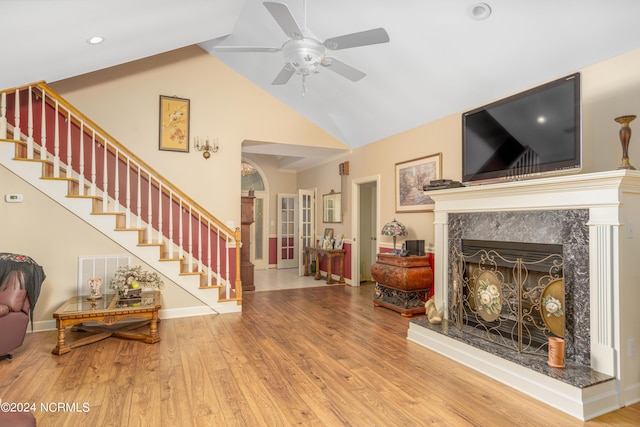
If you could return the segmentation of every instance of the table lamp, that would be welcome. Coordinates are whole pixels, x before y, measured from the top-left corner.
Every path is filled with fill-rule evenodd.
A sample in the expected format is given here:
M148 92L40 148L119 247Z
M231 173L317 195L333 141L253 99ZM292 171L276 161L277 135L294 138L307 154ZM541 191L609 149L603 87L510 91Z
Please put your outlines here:
M396 254L396 242L397 236L406 236L408 233L405 226L398 222L394 217L393 221L392 221L384 225L382 229L382 235L393 236L394 251Z

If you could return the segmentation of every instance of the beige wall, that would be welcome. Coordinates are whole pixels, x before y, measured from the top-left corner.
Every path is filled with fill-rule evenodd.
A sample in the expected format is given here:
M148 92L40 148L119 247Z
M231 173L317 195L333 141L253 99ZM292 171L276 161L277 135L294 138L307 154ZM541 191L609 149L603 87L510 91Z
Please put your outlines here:
M239 227L240 209L240 179L241 143L245 140L265 141L289 144L324 146L346 148L343 144L198 47L192 46L164 54L50 84L53 89L114 137L129 148L206 209L223 221L231 220ZM188 154L158 150L159 95L175 96L190 99L190 126L191 136L219 138L220 151L207 160L192 148Z
M427 244L434 242L433 213L396 213L394 204L395 196L395 163L402 162L440 152L443 154L443 178L460 180L462 175L461 128L461 112L356 149L348 156L299 174L298 182L301 189L317 185L320 194L327 192L339 182L336 165L345 160L350 160L350 173L345 191L350 192L352 180L380 174L380 223L383 224L395 218L409 229L408 239L425 239ZM583 138L583 173L616 169L620 162L621 151L618 133L620 125L612 119L625 114L640 114L640 50L636 50L579 70L582 74ZM354 231L350 227L351 198L349 192L344 199L347 213L345 223L335 229L352 239ZM632 163L640 168L640 131L631 138L629 154ZM391 246L393 242L389 238L377 236L382 245ZM631 123L631 128L640 129L640 119ZM318 221L318 228L322 229L324 225Z
M120 246L49 198L2 166L0 166L0 178L3 196L7 193L18 193L24 196L23 203L12 203L0 202L0 217L4 226L0 232L1 252L9 252L28 255L43 267L46 277L34 314L35 330L40 322L47 322L44 328L54 326L52 314L65 300L77 294L78 270L78 257L83 256L117 255L128 254ZM187 307L201 307L202 303L163 276L165 285L163 289L163 310ZM149 267L133 256L133 264Z

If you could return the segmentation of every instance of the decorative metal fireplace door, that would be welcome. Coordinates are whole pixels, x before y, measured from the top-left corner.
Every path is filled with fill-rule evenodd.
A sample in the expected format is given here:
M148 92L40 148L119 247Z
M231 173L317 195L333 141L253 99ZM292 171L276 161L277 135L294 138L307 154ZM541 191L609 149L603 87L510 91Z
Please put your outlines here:
M451 309L449 316L454 325L465 333L469 333L521 353L546 354L549 336L565 337L565 299L562 252L546 254L538 250L540 245L532 251L512 248L515 244L508 242L488 242L497 245L497 249L481 248L486 242L472 241L468 243L463 240L462 251L453 248L452 269Z

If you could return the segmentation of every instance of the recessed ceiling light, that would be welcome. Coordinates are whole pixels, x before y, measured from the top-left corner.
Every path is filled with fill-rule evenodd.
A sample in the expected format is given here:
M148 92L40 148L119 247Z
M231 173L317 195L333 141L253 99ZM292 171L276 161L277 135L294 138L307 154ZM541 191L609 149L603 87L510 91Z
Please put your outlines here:
M488 18L491 14L491 9L489 5L485 3L476 3L470 7L469 12L472 18L476 20L484 20Z
M87 40L88 43L94 45L102 43L104 40L105 39L101 36L93 36Z

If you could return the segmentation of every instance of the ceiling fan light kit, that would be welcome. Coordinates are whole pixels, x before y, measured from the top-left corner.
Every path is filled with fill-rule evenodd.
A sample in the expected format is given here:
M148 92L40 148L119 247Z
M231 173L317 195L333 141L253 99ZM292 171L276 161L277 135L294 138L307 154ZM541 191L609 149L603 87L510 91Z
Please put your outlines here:
M306 76L319 73L320 67L324 67L354 82L366 77L365 73L335 58L327 56L327 50L339 50L389 42L389 36L384 28L378 28L344 35L327 39L324 43L315 38L307 28L300 28L286 4L271 2L262 3L289 38L280 48L267 47L233 46L217 46L214 50L222 52L282 52L285 61L285 65L273 81L272 85L282 85L287 83L294 74L302 75L303 83L303 97L306 91L305 82ZM306 3L303 2L304 21L306 25Z

